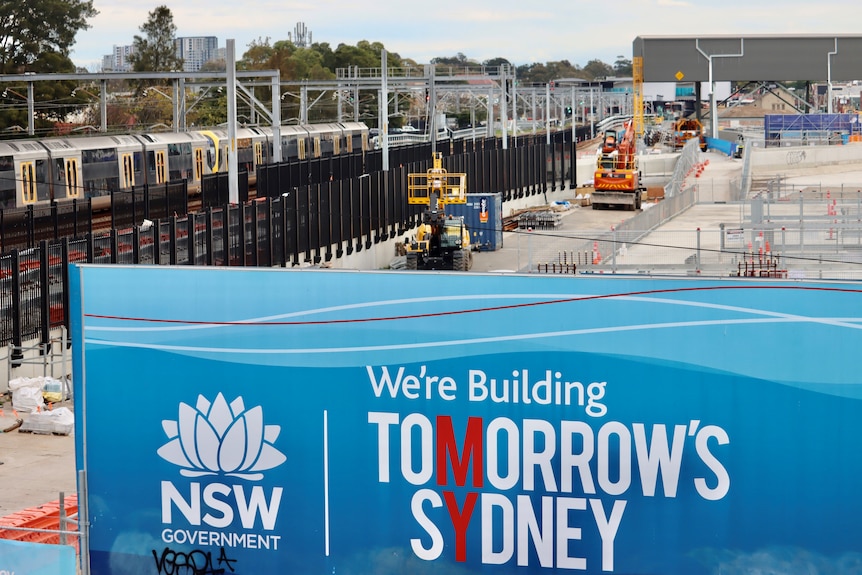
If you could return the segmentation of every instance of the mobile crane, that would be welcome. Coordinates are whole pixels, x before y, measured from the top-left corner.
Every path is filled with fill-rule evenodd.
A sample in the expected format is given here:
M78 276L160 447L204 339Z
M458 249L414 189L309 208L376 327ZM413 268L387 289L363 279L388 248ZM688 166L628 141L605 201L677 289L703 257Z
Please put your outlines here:
M433 155L432 167L425 173L408 173L408 204L428 206L422 215L422 221L413 240L405 241L406 259L406 268L410 270L445 270L468 271L472 266L472 256L469 233L462 217L445 214L445 206L451 204L466 204L466 173L450 173L442 168L442 154L438 152Z
M642 193L645 189L642 185L636 155L633 122L629 119L622 130L605 132L605 140L598 150L596 170L594 176L594 189L591 199L593 210L616 205L620 205L631 210L641 209Z

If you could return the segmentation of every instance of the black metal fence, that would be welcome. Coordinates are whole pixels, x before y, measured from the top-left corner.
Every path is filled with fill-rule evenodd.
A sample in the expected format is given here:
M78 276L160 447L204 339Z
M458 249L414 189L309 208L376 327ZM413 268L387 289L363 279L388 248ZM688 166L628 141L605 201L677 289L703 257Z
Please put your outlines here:
M308 161L305 168L288 163L262 168L256 173L258 199L237 204L207 205L197 213L185 214L187 195L184 183L115 195L111 214L113 226L110 232L98 233L80 219L92 207L71 209L67 215L60 206L52 206L49 215L39 216L37 209L29 211L20 227L10 227L10 238L26 237L0 256L0 344L20 347L24 341L50 342L50 329L68 324L68 268L71 263L233 266L291 266L306 263L317 264L372 248L376 244L405 234L418 225L422 207L406 203L407 175L431 168L430 145L400 149L390 157L390 171L365 170L381 161L380 152L367 153L362 171L353 159L335 170L333 163ZM559 132L548 148L544 136L518 138L505 151L493 140L449 144L444 152L444 166L451 172L466 172L470 192L501 192L505 201L561 188L574 165L574 144ZM221 199L228 182L225 174L210 177L203 188ZM50 221L51 234L42 238L36 226Z

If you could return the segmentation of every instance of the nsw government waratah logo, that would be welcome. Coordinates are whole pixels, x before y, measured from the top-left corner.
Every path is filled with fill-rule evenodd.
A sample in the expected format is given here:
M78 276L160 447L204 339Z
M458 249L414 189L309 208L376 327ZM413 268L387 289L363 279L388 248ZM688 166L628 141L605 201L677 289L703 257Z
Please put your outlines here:
M224 475L255 481L263 478L262 472L281 465L287 458L273 446L281 430L279 425L263 425L263 411L261 405L246 410L242 397L238 397L229 404L220 392L212 403L200 394L195 407L180 402L178 420L162 420L162 427L170 441L157 450L158 455L167 461L180 467L182 476L197 477L209 475Z

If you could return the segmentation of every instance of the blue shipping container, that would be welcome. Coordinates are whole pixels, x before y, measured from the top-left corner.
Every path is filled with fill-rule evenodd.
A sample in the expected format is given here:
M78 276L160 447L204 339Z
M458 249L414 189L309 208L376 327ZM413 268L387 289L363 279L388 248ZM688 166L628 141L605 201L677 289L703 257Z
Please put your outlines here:
M445 207L446 214L450 214L463 217L469 232L473 249L481 251L494 251L502 248L503 242L503 224L502 197L500 193L467 193L467 204L450 204Z

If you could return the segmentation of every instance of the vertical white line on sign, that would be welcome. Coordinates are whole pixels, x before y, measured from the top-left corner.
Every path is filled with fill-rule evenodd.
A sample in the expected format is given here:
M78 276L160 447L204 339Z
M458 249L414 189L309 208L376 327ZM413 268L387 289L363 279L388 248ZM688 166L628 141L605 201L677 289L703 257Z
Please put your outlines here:
M330 537L329 514L329 477L328 454L328 412L324 409L323 416L323 444L324 488L324 526L325 548L325 556L329 557L330 551Z

